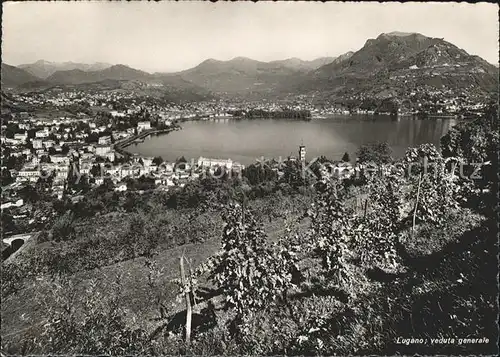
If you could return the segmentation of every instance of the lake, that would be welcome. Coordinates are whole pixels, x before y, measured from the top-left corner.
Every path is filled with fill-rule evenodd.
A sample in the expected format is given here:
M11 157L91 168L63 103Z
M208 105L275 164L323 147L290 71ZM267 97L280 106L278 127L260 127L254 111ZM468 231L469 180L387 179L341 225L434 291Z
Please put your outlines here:
M344 152L348 152L352 160L361 145L373 142L388 142L392 148L394 157L401 157L407 148L417 146L423 143L431 143L439 147L440 138L456 123L457 119L440 119L420 120L409 118L391 118L387 116L339 116L308 121L280 119L218 119L203 121L189 121L181 123L181 130L162 135L147 137L143 143L129 145L128 151L146 156L161 156L164 160L173 161L182 156L189 160L202 156L210 158L231 159L246 165L254 163L257 158L285 158L291 155L297 156L299 144L306 145L307 160L323 155L329 158L340 160Z

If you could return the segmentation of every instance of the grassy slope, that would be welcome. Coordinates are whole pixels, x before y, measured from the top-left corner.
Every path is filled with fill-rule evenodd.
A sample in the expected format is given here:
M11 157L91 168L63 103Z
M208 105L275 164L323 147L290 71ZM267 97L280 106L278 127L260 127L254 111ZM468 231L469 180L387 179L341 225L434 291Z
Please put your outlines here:
M159 315L157 307L151 300L150 289L147 285L148 268L144 265L146 258L140 257L93 269L74 274L72 278L80 287L83 291L91 280L104 281L112 279L120 274L123 286L122 295L123 307L130 311L130 324L140 326L149 330L157 325L154 319ZM184 253L194 268L220 249L220 232L212 230L211 224L207 223L204 230L202 226L197 234L204 235L206 240L202 243L194 243L181 245L174 248L166 249L160 245L158 252L153 258L164 272L158 282L162 286L166 298L174 310L182 309L183 305L174 302L179 288L171 280L179 277L179 257ZM3 300L1 308L2 314L1 333L5 343L20 338L33 326L37 328L38 324L44 320L44 312L36 298L42 294L42 277L38 280L30 281L19 291ZM123 236L127 230L127 225L130 215L125 213L111 213L77 225L76 230L80 238L92 236L101 239L111 239L115 236ZM271 240L277 240L283 229L283 218L274 218L272 222L263 219L265 229ZM289 204L274 210L278 215L290 209L295 209L291 217L298 217L298 214L306 204L289 198L283 198ZM161 218L167 216L170 224L178 224L184 213L175 211L167 212L153 216L161 222ZM36 250L26 250L24 254L39 254L42 249L51 249L54 243L46 242L37 245ZM266 205L266 199L252 201L251 206L258 210L262 205ZM71 247L71 242L61 242L56 245ZM105 296L110 292L106 290L106 284L102 284L102 292Z
M359 353L376 345L389 354L415 352L415 346L406 347L392 343L398 337L451 337L487 337L494 341L491 327L494 317L490 310L496 308L491 298L496 291L485 289L494 278L491 274L495 269L495 246L492 239L485 235L476 218L471 218L466 233L449 226L429 237L424 229L419 229L417 237L412 241L406 241L405 263L409 272L387 280L377 277L366 281L365 271L356 268L360 278L358 284L360 306L345 338L331 343L339 351L349 352L355 344ZM129 311L127 315L131 326L144 328L151 332L166 322L157 320L159 313L150 294L150 289L147 285L147 269L144 264L145 258L136 258L96 269L75 274L72 279L80 282L80 288L85 288L93 278L106 282L118 274L122 274L122 306ZM44 312L34 299L41 294L40 282L33 282L22 290L2 302L2 338L6 344L18 344L36 323L43 320ZM219 249L219 235L214 233L201 244L188 244L171 249L161 250L153 259L165 270L159 282L169 306L171 316L183 310L183 303L175 300L178 288L171 280L178 277L178 259L183 253L196 266ZM323 312L338 313L345 307L329 290L317 290L322 283L314 282L318 261L310 260L306 263L311 285L293 294L292 305L314 316L320 306ZM280 335L273 336L271 327L281 318L272 315L260 317L265 330L265 339L273 339L284 345L297 338L303 325L284 319L280 328L289 330L288 341L279 341ZM418 346L420 353L490 352L492 344L477 346ZM274 218L271 222L264 220L264 225L270 240L275 241L283 233L283 218ZM228 318L227 314L218 311L219 327ZM110 293L104 283L99 288L103 294ZM364 345L354 341L369 338ZM210 287L208 283L202 280L199 286ZM301 228L307 227L307 222L302 222ZM255 204L258 209L265 201ZM435 317L436 311L442 311L441 315ZM464 306L471 309L468 314Z

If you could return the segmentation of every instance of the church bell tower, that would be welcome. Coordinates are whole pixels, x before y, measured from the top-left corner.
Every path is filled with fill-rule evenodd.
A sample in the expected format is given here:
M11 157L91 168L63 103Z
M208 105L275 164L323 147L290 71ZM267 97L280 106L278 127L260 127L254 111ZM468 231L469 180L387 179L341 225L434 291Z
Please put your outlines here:
M305 162L306 150L306 149L304 145L300 145L299 148L299 156L298 154L299 159L301 162Z

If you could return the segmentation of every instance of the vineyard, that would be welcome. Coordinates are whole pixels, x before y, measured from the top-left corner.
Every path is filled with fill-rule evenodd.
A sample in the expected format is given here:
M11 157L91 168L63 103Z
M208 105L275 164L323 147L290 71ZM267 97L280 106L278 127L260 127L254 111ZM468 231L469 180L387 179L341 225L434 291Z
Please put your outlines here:
M3 338L2 349L13 354L137 354L252 355L443 354L494 354L498 352L497 305L497 149L499 141L496 110L481 119L456 126L442 140L441 151L429 143L409 149L401 160L386 162L381 170L364 170L360 181L354 185L327 176L321 177L313 184L315 194L293 197L272 196L251 202L237 200L189 218L193 225L183 221L185 216L171 215L162 222L156 214L137 218L136 231L124 229L120 234L130 247L140 245L140 254L119 258L111 255L107 264L93 267L74 260L82 268L67 274L42 275L14 293L5 293L2 281L2 298L37 288L39 299L33 302L43 314L43 324L15 338ZM439 338L487 338L489 342L478 344L437 344L430 341ZM158 240L150 249L135 239L136 235ZM406 337L423 341L412 346L400 342ZM474 177L477 162L483 163L479 178ZM90 253L97 242L89 240L86 246ZM114 250L119 243L115 242L106 249ZM174 223L177 228L166 232Z

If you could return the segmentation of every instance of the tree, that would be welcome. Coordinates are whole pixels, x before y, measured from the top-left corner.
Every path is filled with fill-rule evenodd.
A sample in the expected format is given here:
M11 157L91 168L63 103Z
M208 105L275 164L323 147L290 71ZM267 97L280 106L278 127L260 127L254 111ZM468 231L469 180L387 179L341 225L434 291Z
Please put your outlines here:
M129 222L128 232L124 235L125 253L129 259L133 259L140 255L139 251L146 236L146 219L144 215L140 213L135 213L137 214L133 214Z
M46 155L42 155L44 156L41 156L40 161L40 163L51 163L51 161L50 156Z
M397 115L398 109L399 107L397 103L391 98L387 98L389 99L384 99L377 108L376 111L378 113L389 113L392 115Z
M40 196L35 188L31 185L27 184L22 187L18 192L20 198L21 198L26 202L37 202L40 198Z
M401 199L401 192L400 181L396 175L382 178L376 177L368 183L368 193L363 214L356 217L352 220L351 241L355 242L355 248L361 259L361 262L370 268L375 266L386 271L396 271L399 266L399 259L396 250L397 240L402 228L402 218L400 213ZM369 204L369 212L367 209Z
M318 184L318 195L313 207L309 212L311 219L311 227L309 233L311 241L322 261L322 265L328 276L332 277L335 284L341 287L349 280L347 265L347 260L349 253L348 241L351 228L348 212L339 194L340 186L337 182L325 181Z
M3 168L1 171L1 186L5 186L13 182L14 180L11 175L10 170Z
M406 194L408 202L415 202L412 206L416 207L415 212L415 219L416 223L423 222L430 222L437 225L444 224L448 210L459 208L459 191L460 187L457 183L458 178L453 173L454 166L449 167L444 159L436 148L431 144L423 144L416 148L411 148L407 150L402 161L405 175L409 189ZM418 205L416 202L418 197Z
M164 162L163 158L161 156L158 156L154 157L152 163L158 166L159 166Z
M187 163L187 161L185 157L183 156L179 157L181 158L176 159L176 165L183 163Z
M91 176L94 177L99 177L101 174L101 169L100 165L94 164L91 169L90 172Z
M488 106L483 115L472 122L463 122L458 124L451 128L447 134L441 138L441 148L444 158L448 157L461 158L463 162L462 167L464 175L471 175L475 170L474 164L482 164L481 171L481 184L486 188L491 188L492 191L495 190L493 186L497 183L498 161L497 153L500 142L500 137L498 125L498 104L493 104Z
M74 235L75 231L73 222L74 218L73 212L68 210L63 216L57 218L52 228L52 236L55 241L68 240Z
M91 187L88 175L86 174L82 174L84 175L81 175L77 183L76 181L75 184L73 187L73 189L77 191L81 191L83 193L90 191Z
M14 220L12 214L11 214L5 210L3 210L1 216L1 223L2 231L4 232L8 232L16 230L16 225Z
M357 153L357 157L360 163L365 163L369 162L377 164L387 164L393 161L391 155L392 151L389 145L385 142L383 143L373 143L361 146Z
M62 149L61 153L64 155L68 155L66 154L68 153L70 148L69 147L67 144L65 144L61 146L61 151Z
M473 162L477 163L486 161L490 161L496 158L496 152L499 143L498 122L498 104L494 104L489 106L481 117L471 122L463 122L458 124L451 128L447 134L441 138L441 147L444 157L455 157L460 156L465 158L469 163Z
M41 195L46 192L46 191L52 187L52 184L55 177L55 173L53 170L50 174L44 171L41 171L41 174L35 185L35 187L37 191Z
M257 185L266 182L276 181L277 177L277 173L271 169L270 165L266 163L260 163L258 164L252 164L247 167L243 170L243 177L246 177L251 185Z
M345 162L350 162L350 157L348 153L349 152L345 152L342 158L342 161Z
M235 322L238 334L244 330L243 324L256 310L270 307L274 303L280 300L292 284L292 275L296 267L292 252L288 251L286 245L281 245L276 250L269 246L264 232L250 212L238 204L230 204L224 214L225 222L222 239L222 250L216 255L211 258L198 270L198 274L207 270L211 272L210 277L222 290L226 296L226 304L237 312Z
M283 169L283 175L280 181L288 183L295 191L300 187L307 186L311 183L313 178L311 176L305 169L304 171L302 165L299 161L295 161L287 160Z

